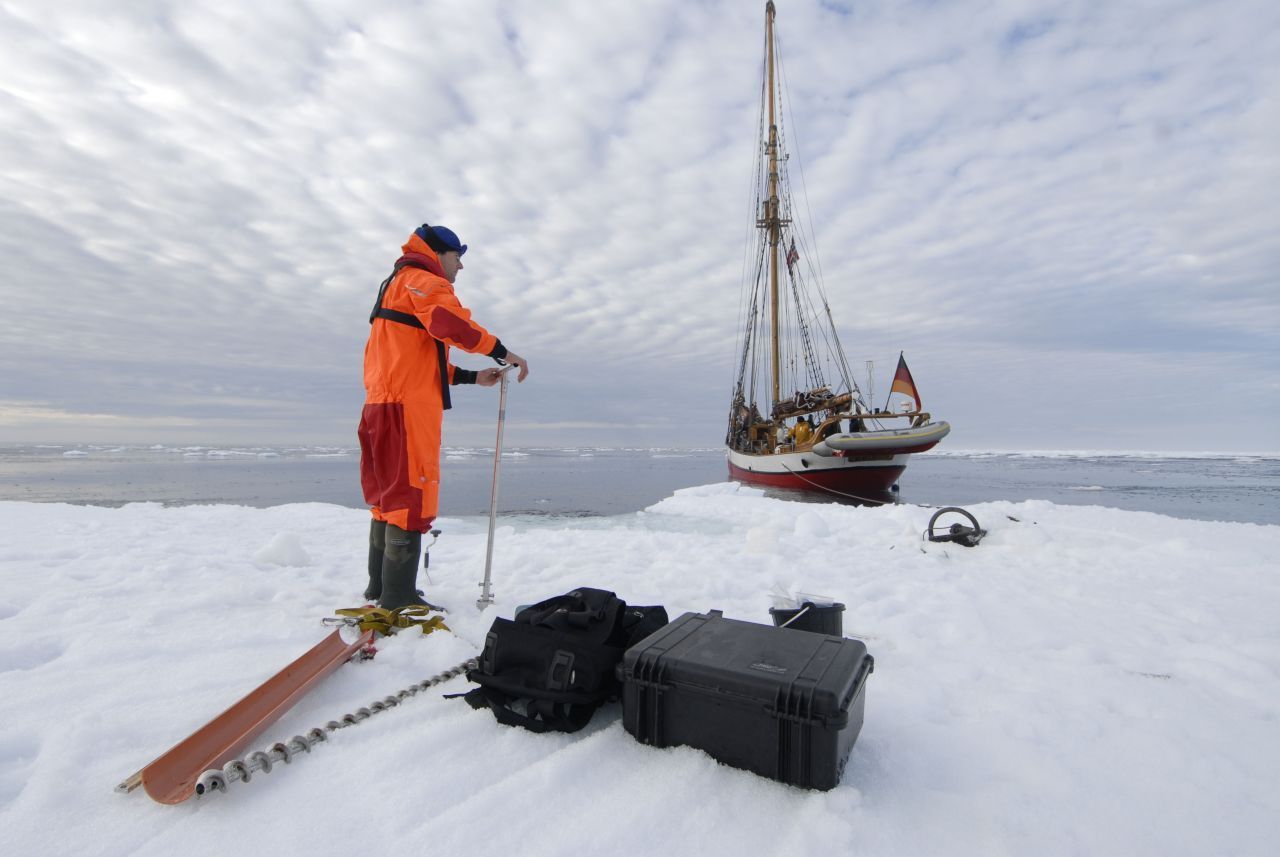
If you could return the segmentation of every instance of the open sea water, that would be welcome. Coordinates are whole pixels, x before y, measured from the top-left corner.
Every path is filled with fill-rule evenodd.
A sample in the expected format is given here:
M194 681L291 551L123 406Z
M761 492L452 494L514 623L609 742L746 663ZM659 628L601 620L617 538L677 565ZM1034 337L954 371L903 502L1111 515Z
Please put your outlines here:
M934 451L913 458L896 491L899 502L933 506L963 506L984 501L1040 499L1062 504L1106 506L1192 519L1280 524L1280 454L1023 452ZM171 504L231 504L261 507L300 502L323 502L363 509L358 475L359 449L326 447L203 447L76 445L0 445L0 499L116 506L138 501ZM682 488L728 480L723 450L579 448L505 450L499 472L499 514L602 517L641 510ZM494 463L492 449L445 448L442 453L442 516L488 515ZM770 495L812 502L839 501L831 496L767 489Z

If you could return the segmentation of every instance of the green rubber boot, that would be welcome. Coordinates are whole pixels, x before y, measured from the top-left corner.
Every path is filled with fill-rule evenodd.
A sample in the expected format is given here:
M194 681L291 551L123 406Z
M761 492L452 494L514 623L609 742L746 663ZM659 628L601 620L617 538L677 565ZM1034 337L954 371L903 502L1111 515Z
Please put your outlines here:
M422 533L406 531L392 524L386 524L385 545L381 569L381 595L378 606L389 610L410 605L432 606L419 595L416 586Z
M369 535L368 570L369 581L363 596L366 601L375 602L382 596L382 571L387 523L384 521L372 520Z

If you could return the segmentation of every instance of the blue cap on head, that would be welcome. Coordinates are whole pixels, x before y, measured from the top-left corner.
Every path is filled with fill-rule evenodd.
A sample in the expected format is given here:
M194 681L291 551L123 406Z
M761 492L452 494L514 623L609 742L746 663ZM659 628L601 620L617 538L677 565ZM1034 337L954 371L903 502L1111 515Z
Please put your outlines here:
M460 256L464 255L467 249L467 245L461 243L456 233L446 227L424 224L415 230L415 234L437 252L454 251Z

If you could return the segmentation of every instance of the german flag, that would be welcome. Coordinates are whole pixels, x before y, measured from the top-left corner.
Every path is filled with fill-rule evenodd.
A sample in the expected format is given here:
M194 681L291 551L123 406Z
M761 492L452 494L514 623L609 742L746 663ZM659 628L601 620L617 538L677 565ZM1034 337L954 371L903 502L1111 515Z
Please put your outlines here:
M921 400L915 384L901 351L900 356L890 390L890 397L895 393L901 393L913 399L916 411L922 410ZM890 410L886 402L886 410Z

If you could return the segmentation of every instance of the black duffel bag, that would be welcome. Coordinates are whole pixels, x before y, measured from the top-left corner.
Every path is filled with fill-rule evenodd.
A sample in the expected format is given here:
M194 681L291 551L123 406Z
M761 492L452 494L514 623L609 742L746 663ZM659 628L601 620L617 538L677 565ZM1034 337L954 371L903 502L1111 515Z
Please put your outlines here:
M551 731L575 732L585 726L595 711L605 702L618 696L621 687L614 670L628 647L669 623L664 607L629 607L612 592L590 588L579 588L519 610L513 620L496 618L488 632L478 668L467 672L468 679L480 686L462 696L474 708L490 708L499 722L540 732Z

